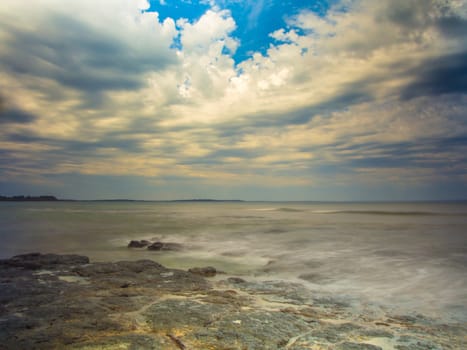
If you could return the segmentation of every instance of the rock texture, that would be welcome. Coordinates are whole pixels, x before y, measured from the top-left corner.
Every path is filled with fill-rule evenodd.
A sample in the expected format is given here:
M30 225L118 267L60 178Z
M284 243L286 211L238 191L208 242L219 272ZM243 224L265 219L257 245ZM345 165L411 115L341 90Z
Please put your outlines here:
M150 241L148 240L132 240L128 243L127 247L130 248L146 248L147 250L156 251L180 251L184 248L181 244L173 242Z
M383 312L357 312L348 304L332 297L317 297L301 285L275 281L257 282L226 276L225 280L207 281L203 276L182 270L169 269L151 260L127 261L112 263L90 263L86 257L73 255L58 255L33 253L0 261L0 349L166 349L170 350L191 349L328 349L361 350L396 349L405 350L430 349L467 349L465 324L443 324L419 315L388 315Z
M150 241L146 240L131 240L128 245L128 248L144 248L150 245L151 243Z
M178 244L179 243L167 242L160 242L158 241L153 243L147 247L148 250L159 251L178 251L182 249L182 245Z
M207 267L201 267L203 268L198 267L190 268L189 271L190 272L193 274L200 275L206 277L214 277L217 273L217 272L216 268L209 266Z

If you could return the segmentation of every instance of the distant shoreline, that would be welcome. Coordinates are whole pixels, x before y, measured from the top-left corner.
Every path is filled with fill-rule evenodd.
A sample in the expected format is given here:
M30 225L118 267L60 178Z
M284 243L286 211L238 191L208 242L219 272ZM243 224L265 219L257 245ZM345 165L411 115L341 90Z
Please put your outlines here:
M75 200L78 201L83 201L104 202L245 202L244 200L226 199L227 200L207 199L188 199L166 200L141 200L135 199L137 200L129 199L97 199L93 200Z
M60 201L54 196L47 195L45 196L13 196L9 197L5 196L0 196L0 201L5 202L27 202L32 201L36 202L41 201Z
M210 199L189 199L167 200L144 200L122 199L94 199L90 200L68 199L60 199L53 196L48 195L36 196L27 196L21 195L19 196L0 196L0 202L31 202L47 201L62 202L245 202L244 200L228 199L224 200Z

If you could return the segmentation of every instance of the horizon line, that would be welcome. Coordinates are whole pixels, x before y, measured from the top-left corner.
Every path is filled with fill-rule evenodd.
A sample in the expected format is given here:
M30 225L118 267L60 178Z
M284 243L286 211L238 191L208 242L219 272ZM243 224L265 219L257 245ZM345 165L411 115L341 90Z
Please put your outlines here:
M274 199L270 200L258 199L251 199L247 200L243 199L226 199L204 198L191 198L169 199L142 199L120 198L103 198L85 199L63 198L57 197L53 195L40 195L36 196L26 195L18 195L8 196L0 195L0 199L11 199L9 200L3 200L7 202L12 201L41 201L40 198L44 201L53 201L86 202L208 202L274 202L305 203L389 203L403 203L426 202L466 202L467 198L447 199L358 199L336 200L328 200L324 199L316 200L311 199L307 200L286 200Z

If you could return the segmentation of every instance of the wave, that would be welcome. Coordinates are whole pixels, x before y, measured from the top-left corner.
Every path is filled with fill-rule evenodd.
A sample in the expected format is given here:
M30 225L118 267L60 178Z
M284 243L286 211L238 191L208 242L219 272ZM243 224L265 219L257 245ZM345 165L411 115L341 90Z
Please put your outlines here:
M301 209L291 208L284 207L282 208L278 208L277 211L288 212L300 212L305 211Z
M256 208L250 209L248 210L255 211L275 211L279 209L277 208L272 207L270 208Z
M259 211L272 211L289 212L301 212L305 210L301 209L284 207L279 208L273 207L269 207L265 208L258 208L250 209L248 210Z

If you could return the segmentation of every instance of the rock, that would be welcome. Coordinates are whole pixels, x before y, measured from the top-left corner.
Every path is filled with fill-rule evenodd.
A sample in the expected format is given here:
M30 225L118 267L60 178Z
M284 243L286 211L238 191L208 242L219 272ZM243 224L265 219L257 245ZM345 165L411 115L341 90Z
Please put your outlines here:
M177 243L167 242L155 242L147 247L148 250L157 251L177 251L182 249L182 245Z
M204 303L223 305L237 307L235 308L240 308L244 306L248 306L250 304L251 300L246 296L239 295L236 291L232 290L215 290L211 291L207 291L205 297L200 297L198 300Z
M151 260L139 260L137 261L123 261L112 263L95 263L88 265L75 268L71 271L78 275L85 278L96 287L102 290L108 290L114 288L119 288L117 290L139 288L153 288L159 291L170 292L200 290L204 290L208 288L208 284L206 280L200 276L194 275L186 271L169 269Z
M205 279L182 270L168 269L152 260L126 261L111 263L90 263L86 257L49 255L34 253L15 257L0 261L0 348L8 350L37 349L80 349L91 349L95 342L96 348L108 344L111 349L122 348L123 344L132 344L132 349L172 349L173 340L164 335L157 338L152 334L128 334L140 326L140 317L132 314L142 308L151 305L162 296L177 293L202 293L209 290L210 286ZM121 338L113 344L109 334L122 334ZM68 277L80 278L87 281L82 284L69 281ZM44 267L44 271L37 270Z
M349 332L350 334L352 331L359 330L361 327L355 324L349 323L345 323L341 324L329 324L319 329L312 332L311 335L315 338L328 342L333 343L337 343L344 340L347 336ZM349 350L355 348L349 347ZM359 347L354 349L360 349ZM347 349L346 347L342 349Z
M203 277L219 273L214 267L195 268L188 271L167 268L151 260L89 263L87 257L32 253L0 261L0 350L52 349L88 350L95 349L125 349L130 350L181 349L202 350L206 349L295 350L316 349L355 350L381 350L371 338L377 338L381 345L389 337L394 349L415 350L467 349L465 337L467 329L464 324L439 324L418 316L412 319L405 317L393 319L381 328L375 326L380 319L387 319L388 314L378 315L377 321L369 314L355 314L351 307L347 310L332 297L318 298L301 285L282 281L259 281L251 277L246 281L233 277L225 281L209 281ZM75 278L87 283L76 283Z
M377 329L368 329L370 330L365 330L361 332L361 334L368 337L387 338L393 338L394 336L392 333L385 330Z
M177 251L182 249L182 245L177 243L169 242L162 242L158 241L153 243L153 242L146 240L131 240L128 245L128 248L145 248L145 246L148 250L157 251Z
M84 266L76 268L72 271L83 277L97 277L99 278L103 275L110 276L114 276L114 275L123 277L130 276L136 276L139 274L144 272L149 273L159 273L167 270L160 264L151 260L139 260L137 261L122 261L114 263L94 263L88 266ZM127 280L123 283L129 283Z
M192 268L188 270L190 273L206 277L212 277L216 275L217 271L214 267L208 266L209 267L204 267L200 268L198 267Z
M205 346L204 349L255 349L259 350L266 349L289 349L289 347L284 347L289 343L290 339L306 332L309 330L309 325L300 318L293 315L288 315L276 312L271 312L264 310L251 310L239 312L229 312L223 304L223 311L215 321L203 330ZM236 347L232 346L234 343Z
M361 343L344 342L344 343L339 344L336 349L339 350L382 350L382 348L381 347L369 344Z
M253 349L257 350L266 349L283 349L291 337L304 332L308 329L309 325L298 317L275 312L247 310L238 313L238 307L231 304L213 304L205 301L201 303L193 300L174 299L160 301L149 308L143 313L154 334L182 334L178 339L189 349Z
M16 267L33 270L38 269L48 269L53 268L57 265L84 265L89 263L89 258L85 256L75 255L64 255L50 254L32 253L27 254L18 255L6 260L0 260L0 265L12 267Z
M129 244L128 243L128 248L143 248L148 246L152 243L150 241L144 240L131 240Z
M162 242L156 242L152 244L146 249L150 250L154 250L159 251L163 249L164 245Z
M70 350L90 350L94 349L109 350L113 349L146 350L169 349L178 349L171 346L171 340L167 337L160 335L153 334L149 335L133 334L128 334L118 335L120 334L104 337L98 340L88 340L79 344L75 344L70 347Z
M420 338L411 336L406 335L399 337L399 342L408 343L406 344L401 345L397 345L394 347L398 350L439 350L443 349L442 347L430 341L421 339Z
M210 325L224 313L225 313L228 306L222 305L210 304L189 300L168 299L160 302L147 309L144 314L149 324L154 331L158 331L163 330L169 332L179 329L181 324L185 327L195 328Z

